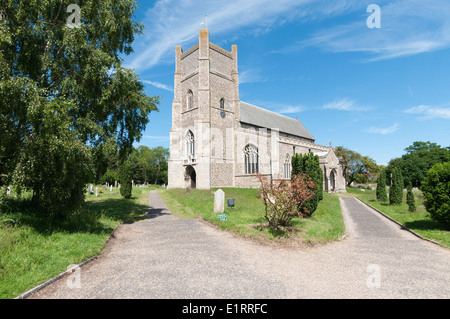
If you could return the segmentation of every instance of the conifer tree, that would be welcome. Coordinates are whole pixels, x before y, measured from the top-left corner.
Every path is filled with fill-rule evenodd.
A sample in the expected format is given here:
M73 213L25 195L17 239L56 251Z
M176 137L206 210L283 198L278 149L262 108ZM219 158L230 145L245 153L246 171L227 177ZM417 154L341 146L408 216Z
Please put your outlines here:
M399 205L402 203L403 197L403 180L400 169L398 167L394 167L393 171L392 172L392 182L389 193L389 199L390 205Z
M412 186L411 182L409 182L407 188L407 192L406 201L408 205L408 210L411 212L415 212L416 210L415 202L414 197L414 195L412 191Z
M378 201L383 201L383 202L387 201L386 182L386 173L385 169L383 169L380 174L378 178L377 183L376 196Z

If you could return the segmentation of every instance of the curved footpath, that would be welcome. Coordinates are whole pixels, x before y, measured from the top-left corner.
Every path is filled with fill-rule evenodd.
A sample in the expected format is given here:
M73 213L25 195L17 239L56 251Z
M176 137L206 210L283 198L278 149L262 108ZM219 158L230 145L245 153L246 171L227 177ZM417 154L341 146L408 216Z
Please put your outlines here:
M419 239L351 197L339 197L348 234L344 240L315 248L301 249L270 247L239 238L229 233L218 230L193 219L179 219L170 214L157 192L150 192L150 211L148 219L131 224L121 225L99 258L82 267L79 273L81 288L73 288L64 277L29 297L30 298L209 298L238 299L255 298L450 298L450 250Z

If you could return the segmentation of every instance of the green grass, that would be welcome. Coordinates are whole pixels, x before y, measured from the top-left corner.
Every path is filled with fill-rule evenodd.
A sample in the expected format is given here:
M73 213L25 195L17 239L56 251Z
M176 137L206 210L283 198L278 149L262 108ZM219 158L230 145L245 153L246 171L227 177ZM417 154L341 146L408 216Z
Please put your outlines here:
M189 194L183 189L160 190L160 194L171 212L182 218L201 218L215 225L221 229L231 231L243 237L266 241L273 241L283 243L319 244L337 240L345 234L345 228L340 207L338 196L324 193L324 198L319 204L318 208L311 218L294 218L291 223L293 227L281 229L272 229L267 226L267 222L264 216L264 205L262 200L257 197L259 189L224 188L225 196L225 201L229 198L235 198L235 208L225 207L226 221L218 221L218 213L213 212L214 190L199 190L193 189Z
M57 219L43 218L35 213L24 200L8 199L7 206L7 211L0 212L0 298L13 298L37 285L42 283L66 270L69 265L79 263L101 252L114 229L121 223L129 223L143 219L148 208L149 191L153 188L133 188L133 198L125 200L118 194L109 193L109 189L97 197L88 194L86 204L69 218Z
M416 202L417 212L409 212L406 202L406 192L404 195L402 205L389 205L389 202L380 202L376 200L376 190L365 190L364 192L359 189L347 188L348 193L353 194L366 203L376 208L382 212L423 237L436 241L450 247L450 230L442 224L432 220L429 214L425 209L423 205L423 196L420 191L414 193L416 199L415 204Z

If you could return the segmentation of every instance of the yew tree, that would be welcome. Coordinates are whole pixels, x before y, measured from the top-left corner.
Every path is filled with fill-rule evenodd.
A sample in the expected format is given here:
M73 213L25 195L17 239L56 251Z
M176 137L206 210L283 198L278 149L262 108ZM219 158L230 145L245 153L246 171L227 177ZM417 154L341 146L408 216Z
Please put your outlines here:
M143 31L142 24L134 21L135 1L129 0L75 1L48 0L44 1L0 0L0 186L13 185L20 189L32 190L32 203L50 212L60 212L77 206L83 201L85 185L93 174L93 155L103 144L112 139L116 142L123 158L132 147L133 142L138 141L149 120L150 111L157 111L158 97L150 97L145 94L143 85L134 71L124 68L121 56L131 54L134 37ZM79 24L74 26L71 16L77 11L68 10L74 2L79 8Z

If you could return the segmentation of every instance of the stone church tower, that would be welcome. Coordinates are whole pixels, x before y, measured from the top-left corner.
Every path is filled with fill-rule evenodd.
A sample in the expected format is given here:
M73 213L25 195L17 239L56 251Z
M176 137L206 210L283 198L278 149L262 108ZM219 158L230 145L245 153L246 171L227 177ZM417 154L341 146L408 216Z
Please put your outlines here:
M169 179L168 184L170 188L187 187L194 187L200 189L208 189L213 186L211 182L212 176L219 177L218 186L233 187L234 155L234 150L233 140L235 121L239 119L239 88L237 64L237 47L233 44L231 53L215 45L209 41L209 32L207 28L201 28L199 38L199 43L183 53L181 46L176 46L176 65L174 89L174 98L172 108L172 128L170 132L171 154L169 161Z
M172 127L170 133L170 157L168 165L168 188L190 188L206 189L224 187L259 187L256 171L273 180L290 179L291 169L292 154L312 152L319 156L322 169L324 173L324 190L331 192L345 191L345 182L339 162L331 147L327 147L315 144L315 139L300 121L267 110L244 102L240 101L237 53L237 46L233 45L230 52L209 42L209 32L206 27L199 30L199 43L184 52L180 46L176 46L176 58L174 80L174 98L172 106Z

